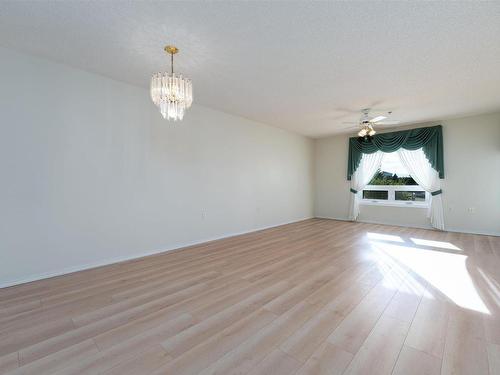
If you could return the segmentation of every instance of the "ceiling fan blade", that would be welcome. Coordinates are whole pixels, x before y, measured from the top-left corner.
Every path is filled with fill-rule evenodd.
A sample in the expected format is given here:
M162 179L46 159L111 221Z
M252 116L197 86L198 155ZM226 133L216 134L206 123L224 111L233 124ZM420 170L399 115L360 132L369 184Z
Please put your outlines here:
M378 125L397 125L401 123L400 121L394 120L391 120L387 121L382 121L375 123Z
M383 120L387 118L386 116L380 115L376 117L369 120L369 122L374 123L376 123Z
M357 126L348 126L340 128L340 130L359 130L359 127Z

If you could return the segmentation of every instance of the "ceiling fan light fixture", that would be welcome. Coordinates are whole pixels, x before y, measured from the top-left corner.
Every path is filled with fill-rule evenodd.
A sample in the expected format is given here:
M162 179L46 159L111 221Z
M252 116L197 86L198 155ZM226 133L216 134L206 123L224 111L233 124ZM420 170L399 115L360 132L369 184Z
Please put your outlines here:
M358 136L361 137L365 137L368 133L366 129L367 128L363 128L358 132Z
M361 123L362 127L360 131L358 132L358 136L363 138L375 136L376 132L373 128L372 124L367 121L365 121Z

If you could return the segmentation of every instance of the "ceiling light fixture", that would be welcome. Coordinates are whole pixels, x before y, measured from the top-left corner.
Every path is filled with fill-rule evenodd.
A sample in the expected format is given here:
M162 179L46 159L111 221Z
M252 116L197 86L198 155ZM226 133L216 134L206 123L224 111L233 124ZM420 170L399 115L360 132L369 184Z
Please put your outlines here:
M151 89L150 87L151 98L154 104L159 107L161 115L168 120L182 120L186 109L190 107L193 99L192 90L192 81L181 74L174 73L173 65L174 55L179 52L177 47L168 45L164 48L165 52L171 56L171 68L170 73L166 72L161 72L153 74L151 81Z
M368 122L364 122L360 125L362 125L362 129L358 132L358 136L361 137L365 138L366 137L373 137L376 133L376 132L373 128L372 124L371 124Z
M370 110L371 109L367 108L362 110L362 115L360 121L361 130L358 132L358 136L367 139L365 138L373 137L376 133L376 132L373 128L372 123L382 120L386 118L385 116L378 116L374 118L369 118L369 112Z

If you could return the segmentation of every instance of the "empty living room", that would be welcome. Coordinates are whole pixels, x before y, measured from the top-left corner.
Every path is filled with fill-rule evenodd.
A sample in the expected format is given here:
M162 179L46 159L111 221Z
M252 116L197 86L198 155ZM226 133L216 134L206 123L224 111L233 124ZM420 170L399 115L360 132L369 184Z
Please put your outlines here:
M53 375L343 375L500 375L500 1L307 1L0 0L0 374Z

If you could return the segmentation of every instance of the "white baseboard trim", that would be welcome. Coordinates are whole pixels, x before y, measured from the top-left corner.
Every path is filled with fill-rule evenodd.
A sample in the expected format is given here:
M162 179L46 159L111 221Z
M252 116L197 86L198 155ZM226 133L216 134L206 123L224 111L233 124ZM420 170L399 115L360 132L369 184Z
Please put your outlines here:
M177 250L181 250L188 247L205 243L212 241L233 237L245 234L256 232L306 220L314 218L312 216L271 225L269 226L258 227L250 230L231 233L219 236L212 237L205 239L174 245L160 249L127 256L110 258L82 265L70 267L55 271L37 274L22 278L9 280L0 281L0 289L31 282L54 277L61 276L81 271L104 266L112 264L124 262L162 253Z
M403 227L424 229L433 230L435 228L415 225L392 224L386 222L376 221L371 221L359 220L356 222L363 223L376 224L383 225ZM458 233L463 233L479 235L494 236L500 236L500 233L465 230L459 230L452 228L448 228L444 231ZM315 216L315 218L320 219L326 219L344 221L351 221L346 218L335 217L323 216Z
M436 230L430 226L420 225L409 225L392 223L388 223L380 221L372 220L359 220L359 222L371 224L386 225L401 227L409 227L414 228L432 230Z
M378 221L360 220L355 221L358 223L365 223L372 224L385 225L403 227L413 227L421 229L427 229L432 230L433 228L429 226L430 227L420 226L413 226L398 224L394 224ZM326 219L344 221L352 221L346 218L333 217L325 216L317 216L314 218L322 219Z
M445 230L449 232L460 233L465 233L478 235L495 236L500 236L500 232L494 233L496 232L486 232L480 231L462 230L458 229L458 230L453 228L449 228Z

